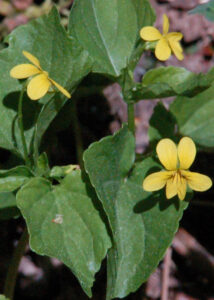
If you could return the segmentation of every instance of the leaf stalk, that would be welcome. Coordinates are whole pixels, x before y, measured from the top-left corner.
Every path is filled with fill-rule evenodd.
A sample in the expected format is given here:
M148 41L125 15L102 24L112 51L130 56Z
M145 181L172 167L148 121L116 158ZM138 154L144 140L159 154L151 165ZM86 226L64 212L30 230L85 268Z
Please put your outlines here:
M133 134L135 137L135 115L134 102L130 102L126 105L128 105L127 110L128 108L128 127L129 129Z
M27 227L26 226L21 237L15 250L14 251L12 259L9 266L5 282L4 289L4 294L8 299L12 300L14 296L14 292L15 288L16 280L18 272L18 268L22 257L25 251L27 243L28 243L29 237L27 229Z
M21 90L19 98L18 107L18 123L20 131L21 138L24 154L25 162L28 167L32 166L31 165L31 164L28 154L26 141L24 133L23 118L23 111L22 113L23 105L23 99L24 93L26 86L27 85L23 84L22 90Z
M76 147L77 158L78 164L79 164L81 169L83 170L84 165L83 162L83 145L81 129L79 119L78 117L77 106L78 97L73 96L71 102L72 100L72 123L73 131L75 139Z

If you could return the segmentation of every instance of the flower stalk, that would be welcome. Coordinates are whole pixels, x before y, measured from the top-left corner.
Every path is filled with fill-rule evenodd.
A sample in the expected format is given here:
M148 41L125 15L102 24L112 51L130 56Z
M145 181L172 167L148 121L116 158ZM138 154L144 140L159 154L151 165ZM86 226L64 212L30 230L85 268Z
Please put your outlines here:
M76 147L76 153L78 164L79 164L81 169L83 170L84 166L83 159L83 145L81 129L78 116L77 107L77 103L78 97L75 97L75 95L72 99L72 123L73 131L75 139Z
M135 115L134 106L134 102L129 102L128 105L127 110L128 108L128 127L129 129L133 134L135 137Z
M21 138L24 154L25 162L28 167L32 166L31 165L31 164L28 154L26 142L24 133L23 118L23 114L22 110L23 106L23 98L26 86L27 85L23 84L22 91L21 89L18 105L18 123L20 131Z
M7 276L5 282L4 290L4 294L8 299L12 300L14 296L14 292L15 288L16 280L18 272L18 268L22 257L25 251L29 238L27 227L24 230L22 235L15 250L11 261L8 269Z

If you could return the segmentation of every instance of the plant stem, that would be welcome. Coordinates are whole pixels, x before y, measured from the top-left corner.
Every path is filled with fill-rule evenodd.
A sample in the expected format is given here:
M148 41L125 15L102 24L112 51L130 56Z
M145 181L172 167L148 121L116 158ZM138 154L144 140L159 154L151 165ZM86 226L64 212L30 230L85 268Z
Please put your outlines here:
M24 154L25 161L26 165L30 167L31 165L28 155L27 147L24 133L23 120L22 106L23 102L23 97L26 85L23 85L22 90L21 89L18 105L18 121L20 132L22 143Z
M79 164L81 169L83 169L84 164L83 163L83 146L81 130L78 117L77 110L77 102L78 98L74 96L71 101L72 101L72 122L73 130L75 138L76 145L77 159L77 160Z
M134 106L134 102L129 102L128 105L128 127L129 129L133 134L135 137L135 121Z
M16 278L18 273L18 268L22 257L25 251L27 243L28 243L28 235L27 226L24 230L22 235L15 250L14 251L12 259L9 266L5 283L4 290L4 295L11 300L13 299L15 286L16 282Z
M35 125L34 137L33 142L34 150L33 159L34 163L34 167L37 168L38 166L39 151L38 146L37 136L37 132L38 128L37 127L37 122Z

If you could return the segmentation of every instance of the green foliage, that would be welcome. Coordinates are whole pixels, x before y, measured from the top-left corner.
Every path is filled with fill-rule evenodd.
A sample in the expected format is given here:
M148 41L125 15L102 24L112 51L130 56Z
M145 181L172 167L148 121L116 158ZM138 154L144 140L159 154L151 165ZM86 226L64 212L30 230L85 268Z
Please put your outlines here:
M0 300L10 300L3 295L0 295Z
M214 86L211 86L210 88L192 98L184 97L179 97L171 104L170 109L171 112L174 116L178 125L178 130L180 134L191 137L195 142L202 146L207 147L214 147L214 134L213 136L214 128L214 117L213 113L214 105Z
M69 127L71 120L77 121L73 101L102 90L106 83L104 77L120 83L124 100L133 103L143 99L151 99L178 96L170 107L170 111L166 110L162 104L157 105L151 118L149 127L150 151L161 138L177 139L175 132L178 126L178 135L186 135L191 137L200 145L206 147L214 147L214 119L213 115L214 105L214 67L206 74L196 74L183 68L173 67L162 67L148 71L140 84L134 81L133 71L146 45L140 37L139 32L143 26L154 24L155 16L149 0L75 0L69 18L68 33L63 27L57 10L55 6L50 13L14 30L7 39L9 46L0 51L0 147L10 150L19 164L9 170L0 170L0 220L22 215L26 221L32 250L39 254L57 258L70 268L77 278L88 296L92 295L91 290L96 274L99 270L103 259L107 256L107 299L121 298L136 290L147 279L158 264L169 246L178 227L179 221L188 203L175 198L167 201L164 191L149 193L143 190L142 183L146 176L162 167L151 155L136 163L135 146L135 138L126 125L114 135L92 144L84 153L84 166L87 174L79 170L77 165L54 166L46 153L40 153L40 146L44 133L48 130L46 137L56 135L59 131ZM26 156L23 152L23 143L18 125L18 98L24 82L10 77L10 70L16 65L28 62L22 54L23 49L38 57L43 69L48 72L50 77L73 94L83 78L91 72L92 76L88 78L71 99L67 100L60 92L51 92L38 101L31 101L25 93L23 100L23 126L27 147ZM44 150L52 151L48 137L46 142L42 143ZM134 117L129 110L129 129L134 123ZM29 167L20 165L23 159L30 160Z
M77 169L77 165L68 165L66 166L54 166L50 171L49 176L54 179L59 180L63 178L69 173L74 170Z
M32 177L33 177L33 174L27 167L23 166L19 166L9 170L0 170L0 193L3 192L11 192L15 190L21 186Z
M99 270L102 259L105 257L107 250L111 245L110 239L104 224L99 214L94 205L95 198L91 198L90 185L82 180L81 171L76 171L69 174L60 185L52 186L50 182L43 178L38 177L33 179L20 189L17 195L17 204L26 220L30 236L30 243L32 250L41 255L46 255L57 258L67 265L76 276L87 295L91 296L91 288L93 284L95 273Z
M144 26L153 24L155 19L153 11L148 0L126 0L122 1L90 0L86 1L82 0L76 0L72 8L70 16L69 29L71 35L77 38L80 43L89 53L94 62L93 69L94 72L102 73L117 77L121 75L121 70L127 66L130 59L133 65L135 66L138 60L135 54L133 58L133 53L140 47L139 43L140 39L139 34L140 29Z
M129 92L128 98L132 99L136 102L143 99L153 99L162 98L180 95L192 96L199 92L204 90L212 84L214 80L214 69L212 69L205 75L201 73L196 74L187 70L183 68L175 67L162 67L150 70L145 75L142 80L142 84L133 84L132 88Z
M150 143L157 143L160 139L165 138L167 138L174 139L175 133L175 127L176 123L174 118L172 115L172 113L167 110L163 105L164 104L159 103L155 108L149 123L148 136L149 134Z
M207 3L205 3L201 5L196 6L196 7L188 12L191 14L200 14L206 17L209 21L214 22L214 0L211 0Z
M178 226L178 222L182 215L182 211L188 205L184 202L180 203L176 198L174 201L167 202L163 193L147 193L143 191L142 186L143 180L148 173L155 169L160 169L160 165L150 158L134 166L135 150L135 144L133 135L125 127L112 137L108 137L103 139L99 142L94 143L85 151L84 158L86 170L108 217L113 236L114 246L110 251L108 257L108 280L107 299L111 299L117 297L124 297L131 292L135 291L148 277L157 265L171 242L174 234Z
M33 54L39 59L44 70L49 72L50 77L65 87L72 93L82 78L90 71L91 63L87 53L74 39L69 37L60 23L59 15L57 10L54 7L49 14L35 20L24 26L19 27L11 33L8 39L9 47L0 52L0 108L1 112L0 127L0 147L8 149L15 152L23 152L17 124L17 114L18 96L22 86L19 81L10 77L9 73L11 68L19 64L28 62L21 52L25 50ZM24 100L24 109L23 113L25 133L27 144L29 148L32 146L32 141L34 133L34 127L37 122L37 129L35 135L36 142L39 143L43 135L50 123L60 110L66 101L65 97L59 93L55 94L50 94L45 97L43 101L44 105L40 102L33 102L26 97Z
M50 170L47 154L44 152L38 157L36 171L37 176L44 176L48 174Z

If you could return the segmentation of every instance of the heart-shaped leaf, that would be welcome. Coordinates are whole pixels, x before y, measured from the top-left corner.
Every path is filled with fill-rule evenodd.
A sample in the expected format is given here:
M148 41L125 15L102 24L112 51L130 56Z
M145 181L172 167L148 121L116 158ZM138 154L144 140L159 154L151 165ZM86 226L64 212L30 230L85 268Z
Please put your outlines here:
M69 30L72 36L76 37L80 43L89 53L94 62L93 69L94 72L107 74L116 77L121 74L121 70L127 66L132 55L138 46L137 43L140 39L139 31L143 26L152 25L155 19L154 13L148 0L116 0L112 1L100 0L76 0L73 5L70 16L69 25ZM137 57L133 57L132 60L135 60L134 64L135 66L139 57L139 52Z
M51 78L66 88L72 93L82 78L87 75L91 68L91 62L86 51L82 49L78 42L69 36L60 23L60 19L57 9L54 7L50 13L30 22L26 25L18 27L9 35L8 39L9 47L0 52L0 108L1 112L0 127L0 147L6 148L15 152L23 153L21 141L17 124L17 110L19 93L22 87L19 81L10 77L10 71L14 66L24 63L29 63L26 58L21 54L23 50L27 51L36 56L39 60L43 69L48 72ZM55 94L48 94L43 101L32 101L25 97L23 111L25 135L29 149L30 147L34 132L34 126L37 122L36 141L39 143L44 133L51 122L67 100L59 93Z
M160 169L160 165L151 158L145 160L134 167L135 149L135 144L133 135L125 127L113 136L107 137L98 142L92 144L84 154L85 167L87 172L108 217L113 234L114 246L110 251L108 257L108 280L107 299L111 299L117 297L121 298L134 291L146 280L157 265L172 241L174 234L178 227L178 222L182 215L183 209L187 206L187 202L179 202L178 199L167 201L163 192L149 193L143 191L142 186L143 180L148 173L154 170Z
M85 292L90 296L95 274L99 269L102 260L106 255L107 249L112 245L105 226L101 218L99 213L95 208L93 202L96 198L91 199L91 188L89 184L83 182L80 171L76 171L71 173L57 186L52 186L50 182L43 178L38 177L33 179L19 190L17 194L17 203L26 221L30 236L30 244L32 249L39 254L58 258L60 260L69 267L78 279Z

